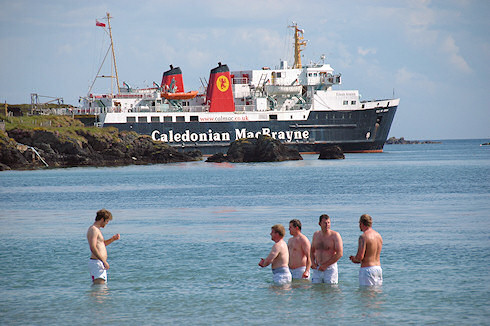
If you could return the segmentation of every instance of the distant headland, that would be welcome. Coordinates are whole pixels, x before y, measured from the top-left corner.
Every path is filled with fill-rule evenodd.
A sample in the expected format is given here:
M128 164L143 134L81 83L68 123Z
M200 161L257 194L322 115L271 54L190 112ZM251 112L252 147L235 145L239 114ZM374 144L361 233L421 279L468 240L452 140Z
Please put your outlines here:
M418 140L405 140L404 137L399 138L393 137L388 138L385 143L388 144L439 144L442 142L438 141L434 141L426 140L422 141Z

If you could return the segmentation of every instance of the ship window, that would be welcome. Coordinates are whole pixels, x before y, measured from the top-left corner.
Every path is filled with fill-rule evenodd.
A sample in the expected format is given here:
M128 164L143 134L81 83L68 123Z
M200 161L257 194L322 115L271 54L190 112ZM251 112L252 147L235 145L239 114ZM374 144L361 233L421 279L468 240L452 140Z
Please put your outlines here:
M172 122L172 116L164 116L164 122Z
M198 116L190 116L190 120L191 122L195 121L195 122L199 121L198 118Z
M269 115L269 119L272 120L277 120L277 115Z
M127 117L127 121L128 123L132 122L136 122L136 117Z
M142 123L146 123L147 121L147 117L145 116L141 116L143 117L138 117L138 122Z
M158 116L152 116L151 118L151 122L160 122L160 120Z
M355 105L356 103L355 99L354 101L351 101L351 105Z
M176 122L185 122L185 117L183 116L177 116L176 118Z
M343 103L343 105L348 105L348 101L346 100L344 100Z
M281 78L281 72L277 72L276 76L278 77L276 78Z
M362 108L366 107L364 106L366 105L362 104Z

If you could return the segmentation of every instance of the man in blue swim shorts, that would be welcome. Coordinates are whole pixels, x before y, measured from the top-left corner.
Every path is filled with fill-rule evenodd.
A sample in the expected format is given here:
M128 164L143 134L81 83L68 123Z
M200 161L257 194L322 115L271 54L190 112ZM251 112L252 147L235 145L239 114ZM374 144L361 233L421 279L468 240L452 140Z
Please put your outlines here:
M286 243L283 239L285 235L285 228L281 224L277 224L271 227L271 238L275 243L266 259L262 258L258 264L261 267L265 267L271 264L272 271L273 275L273 280L275 284L281 285L290 283L292 279L290 271L288 266L289 260L289 255L288 248Z
M383 281L382 270L380 264L380 255L382 248L383 240L380 234L373 229L372 228L372 220L371 216L367 214L363 214L360 218L359 223L360 230L364 233L359 238L357 256L350 256L350 260L354 263L361 263L361 268L359 272L359 282L360 286L369 286L382 285Z

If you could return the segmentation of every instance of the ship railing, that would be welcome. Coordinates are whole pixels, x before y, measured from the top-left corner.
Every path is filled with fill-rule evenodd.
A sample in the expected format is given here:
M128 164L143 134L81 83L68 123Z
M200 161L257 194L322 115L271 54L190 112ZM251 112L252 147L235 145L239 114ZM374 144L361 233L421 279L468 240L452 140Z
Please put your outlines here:
M73 108L71 113L75 115L96 115L107 112L111 108L97 107L92 107L88 108L82 107L76 107L78 108Z
M257 111L255 105L236 105L235 108L235 112L248 112Z
M232 84L247 84L249 83L249 79L248 77L236 78L238 77L233 77L232 80Z

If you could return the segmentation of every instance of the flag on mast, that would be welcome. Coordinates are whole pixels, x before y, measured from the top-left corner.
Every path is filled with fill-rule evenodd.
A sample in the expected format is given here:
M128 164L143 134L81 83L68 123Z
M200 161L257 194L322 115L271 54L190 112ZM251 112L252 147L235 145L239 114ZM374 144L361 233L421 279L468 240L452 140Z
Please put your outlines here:
M96 26L102 27L106 27L106 24L101 22L99 22L96 18Z

